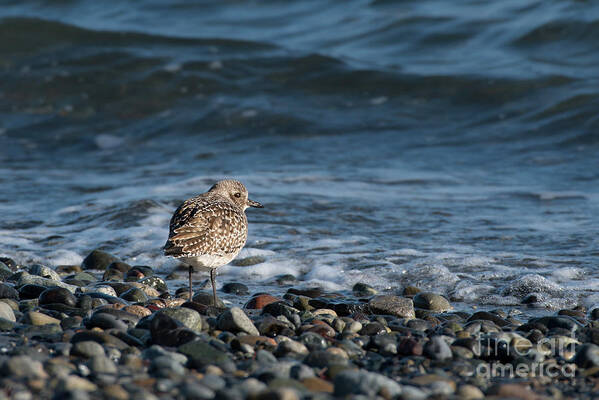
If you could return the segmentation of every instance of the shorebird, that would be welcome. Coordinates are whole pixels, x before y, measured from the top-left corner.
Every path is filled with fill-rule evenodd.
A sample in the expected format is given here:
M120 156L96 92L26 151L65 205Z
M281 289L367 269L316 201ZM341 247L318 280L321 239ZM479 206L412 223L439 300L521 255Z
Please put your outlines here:
M248 191L242 183L236 180L221 180L212 186L207 192L191 198L183 202L174 213L170 221L169 237L164 247L164 254L179 259L189 267L189 295L192 299L192 272L194 267L204 271L209 269L215 307L217 302L215 282L216 269L227 264L236 257L247 241L248 226L245 210L249 207L264 208L261 204L248 198Z

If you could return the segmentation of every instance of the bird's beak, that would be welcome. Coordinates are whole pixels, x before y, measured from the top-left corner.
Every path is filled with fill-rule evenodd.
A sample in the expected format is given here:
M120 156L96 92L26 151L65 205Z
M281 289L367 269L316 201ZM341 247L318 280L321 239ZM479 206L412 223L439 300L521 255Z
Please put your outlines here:
M251 207L258 208L264 208L264 206L258 202L248 199L247 201L247 205Z

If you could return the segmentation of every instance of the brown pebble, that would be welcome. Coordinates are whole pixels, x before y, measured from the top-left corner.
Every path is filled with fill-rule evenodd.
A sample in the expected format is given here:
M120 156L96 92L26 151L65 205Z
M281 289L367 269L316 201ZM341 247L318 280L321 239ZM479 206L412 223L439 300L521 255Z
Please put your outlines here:
M320 378L316 377L310 377L302 380L301 382L309 391L316 392L333 393L334 387L332 383Z
M245 307L247 309L262 309L267 305L281 300L276 297L266 294L261 294L251 298L246 304Z

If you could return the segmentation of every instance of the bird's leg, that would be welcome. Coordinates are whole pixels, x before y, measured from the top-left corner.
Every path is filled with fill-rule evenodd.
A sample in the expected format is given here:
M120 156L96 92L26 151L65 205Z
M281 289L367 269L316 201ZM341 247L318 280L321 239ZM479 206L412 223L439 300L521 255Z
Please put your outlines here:
M193 292L192 291L192 274L193 268L190 264L189 266L189 301L192 301Z
M213 292L213 305L216 306L217 306L217 299L215 283L216 269L217 268L211 268L210 272L210 276Z

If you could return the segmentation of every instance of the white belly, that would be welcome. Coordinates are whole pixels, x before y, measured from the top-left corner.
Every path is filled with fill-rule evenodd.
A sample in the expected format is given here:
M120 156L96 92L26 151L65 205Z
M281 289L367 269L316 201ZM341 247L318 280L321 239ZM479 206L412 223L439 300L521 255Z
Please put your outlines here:
M180 258L181 261L195 268L207 270L213 269L227 264L235 257L235 253L230 255L221 256L215 255L205 255L190 257L184 257Z

